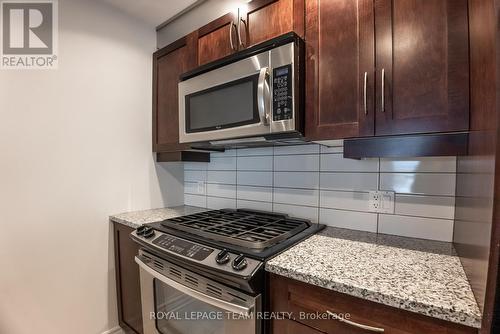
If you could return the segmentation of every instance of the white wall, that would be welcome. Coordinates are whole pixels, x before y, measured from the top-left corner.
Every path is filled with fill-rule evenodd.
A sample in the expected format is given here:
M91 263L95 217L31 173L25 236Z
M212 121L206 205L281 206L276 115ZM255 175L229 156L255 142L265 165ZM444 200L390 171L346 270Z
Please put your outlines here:
M453 236L456 172L456 157L442 157L399 159L367 159L361 160L343 159L343 141L332 141L336 146L330 147L314 144L310 145L233 150L222 153L211 153L211 163L185 163L185 203L213 209L228 208L247 208L285 213L336 227L451 242ZM369 210L369 194L371 190L395 191L395 214L377 214Z
M86 0L59 0L60 37L59 42L59 69L51 71L0 71L0 333L19 334L27 333L97 334L117 326L113 257L108 215L125 211L182 204L183 171L181 165L155 164L151 150L151 54L155 48L156 38L154 29L98 1Z

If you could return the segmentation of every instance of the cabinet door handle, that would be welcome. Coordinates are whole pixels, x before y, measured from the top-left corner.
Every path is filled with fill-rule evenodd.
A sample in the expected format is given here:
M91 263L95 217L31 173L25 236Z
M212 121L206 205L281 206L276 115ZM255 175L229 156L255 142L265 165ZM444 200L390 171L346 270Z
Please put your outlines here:
M233 41L233 28L237 26L236 25L232 20L230 27L229 34L230 42L230 46L232 51L236 51Z
M381 111L384 112L385 112L385 69L382 69L381 76Z
M240 20L238 24L238 33L239 45L244 48L245 48L245 45L242 40L241 35L241 23L243 23L245 28L245 35L246 37L247 28L247 24L245 20L246 19L240 18Z
M339 321L354 327L377 333L383 333L385 330L382 328L374 327L357 323L343 318L338 316L332 312L331 312L327 310L326 312L335 319Z
M363 95L364 111L365 115L369 114L368 113L367 100L367 85L368 73L366 72L364 72L364 91Z

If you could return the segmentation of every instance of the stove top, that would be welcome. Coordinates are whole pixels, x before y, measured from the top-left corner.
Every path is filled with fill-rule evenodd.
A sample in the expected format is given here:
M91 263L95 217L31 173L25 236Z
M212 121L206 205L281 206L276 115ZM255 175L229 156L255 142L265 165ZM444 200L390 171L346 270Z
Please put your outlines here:
M263 212L259 211L241 210L227 210L216 210L168 219L160 223L164 227L186 232L212 240L252 249L264 249L276 244L308 228L311 224L310 221L290 218L286 215Z
M294 218L284 214L244 209L223 209L221 210L209 210L204 212L168 219L163 221L145 224L139 228L137 233L132 234L133 239L145 247L152 246L158 235L165 234L218 249L227 250L233 253L240 254L259 260L266 260L278 254L304 239L323 229L324 225L311 223L310 220ZM141 229L147 229L146 233Z
M304 219L291 218L288 215L242 209L214 210L173 218L158 222L143 225L131 234L132 239L139 243L147 252L206 276L223 280L228 284L235 284L234 286L247 291L256 291L255 282L262 278L265 261L275 256L322 229L324 225L314 224Z

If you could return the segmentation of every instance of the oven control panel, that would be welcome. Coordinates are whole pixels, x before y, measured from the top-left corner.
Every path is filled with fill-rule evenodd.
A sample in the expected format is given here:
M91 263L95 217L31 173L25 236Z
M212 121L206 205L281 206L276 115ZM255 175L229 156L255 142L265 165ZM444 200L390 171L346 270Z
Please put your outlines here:
M197 260L202 261L206 259L214 250L210 248L203 246L184 240L168 235L164 234L152 241L153 244L177 254Z
M250 276L263 266L263 262L252 258L248 258L242 254L234 253L229 250L211 247L184 239L173 235L154 230L149 226L144 225L135 230L132 234L132 238L137 241L147 249L150 248L154 249L158 252L163 252L167 255L178 257L182 261L192 262L224 272L245 278Z
M273 105L273 121L279 121L291 119L293 118L293 102L292 87L293 83L292 76L292 65L289 64L284 66L278 67L273 69L273 81L272 85Z

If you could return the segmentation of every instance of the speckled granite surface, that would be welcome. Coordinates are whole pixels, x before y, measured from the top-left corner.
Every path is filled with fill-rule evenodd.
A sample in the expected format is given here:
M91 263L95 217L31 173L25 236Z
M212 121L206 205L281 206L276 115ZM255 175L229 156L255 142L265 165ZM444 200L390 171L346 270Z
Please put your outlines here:
M350 295L417 313L469 326L479 328L481 321L481 314L459 259L450 243L446 243L368 233L328 227L318 234L311 237L269 261L266 265L266 271Z
M197 207L189 206L177 206L177 207L154 209L141 211L129 212L113 215L108 218L114 222L120 223L133 228L136 228L141 225L146 223L150 223L159 221L180 216L192 214L209 210Z

